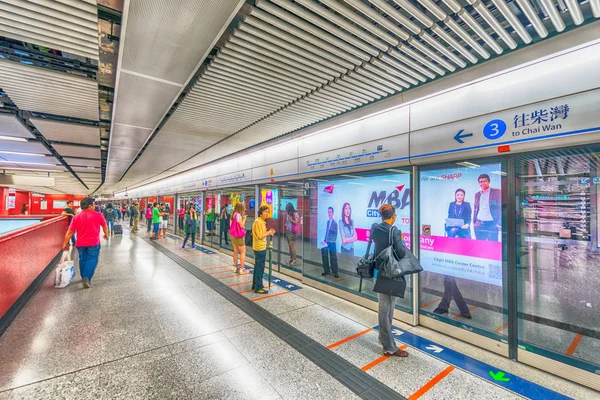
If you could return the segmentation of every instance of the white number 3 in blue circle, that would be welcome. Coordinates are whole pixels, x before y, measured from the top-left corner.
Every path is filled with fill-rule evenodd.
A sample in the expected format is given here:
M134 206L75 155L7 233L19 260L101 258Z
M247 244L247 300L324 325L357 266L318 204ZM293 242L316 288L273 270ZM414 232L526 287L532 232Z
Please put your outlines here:
M502 120L497 119L491 121L487 123L483 129L483 135L488 139L493 140L498 139L502 137L506 131L506 123Z

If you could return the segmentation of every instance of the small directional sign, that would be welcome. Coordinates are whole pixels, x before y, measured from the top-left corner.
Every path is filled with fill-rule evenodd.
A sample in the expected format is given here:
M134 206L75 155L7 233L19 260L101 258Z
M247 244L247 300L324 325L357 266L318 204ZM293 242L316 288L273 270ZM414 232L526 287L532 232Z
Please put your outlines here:
M392 332L395 335L401 335L405 332L401 332L403 331L397 329L393 329Z
M431 351L437 354L438 353L442 352L444 349L436 345L430 345L426 347L426 349Z
M505 373L502 371L495 372L491 371L489 371L489 375L496 381L505 382L509 382L511 378L505 377Z
M461 139L464 139L468 137L472 137L473 135L473 133L464 133L464 129L462 129L458 131L458 133L454 136L454 140L461 144L462 144L466 143Z
M290 285L286 285L286 288L290 289L295 287L295 285L289 284Z

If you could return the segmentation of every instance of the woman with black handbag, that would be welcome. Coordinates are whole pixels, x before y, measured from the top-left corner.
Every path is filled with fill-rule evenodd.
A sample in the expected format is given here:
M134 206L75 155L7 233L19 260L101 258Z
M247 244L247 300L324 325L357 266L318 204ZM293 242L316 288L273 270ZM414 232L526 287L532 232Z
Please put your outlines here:
M379 340L383 347L384 355L388 355L402 357L408 357L408 352L399 349L395 342L392 332L392 326L396 300L398 297L403 298L406 287L406 279L402 276L392 279L384 278L380 270L380 265L375 264L375 268L379 270L377 279L386 279L387 293L377 293L378 301L379 305L378 309L379 325ZM404 258L407 250L402 242L402 236L399 229L394 229L392 233L392 243L390 243L390 232L396 220L395 208L389 204L383 204L379 209L380 216L382 220L382 223L375 225L372 231L372 239L375 245L374 254L378 255L392 244L398 259ZM376 287L380 285L376 282Z

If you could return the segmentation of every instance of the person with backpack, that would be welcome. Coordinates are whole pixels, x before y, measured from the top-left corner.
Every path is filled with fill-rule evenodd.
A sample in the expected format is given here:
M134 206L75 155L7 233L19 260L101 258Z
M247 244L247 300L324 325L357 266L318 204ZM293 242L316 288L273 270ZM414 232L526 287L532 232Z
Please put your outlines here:
M299 224L300 220L299 216L294 207L290 202L286 206L285 234L285 236L288 244L290 256L288 263L291 266L297 266L297 256L295 248L295 243L297 239L297 235L299 232Z
M108 203L103 213L103 215L107 223L108 227L109 234L110 236L114 236L114 224L116 217L116 212L111 203Z
M247 274L250 272L245 269L245 260L246 252L245 239L246 233L244 225L245 225L247 217L245 214L245 207L243 202L238 202L234 209L234 213L231 219L229 232L232 237L233 252L234 272L240 274ZM239 255L240 264L238 264L238 253Z
M186 235L182 245L182 249L184 249L188 239L191 237L191 247L195 249L195 237L197 225L197 215L193 205L189 204L187 210L184 215L184 231Z
M382 275L381 269L385 266L379 263L379 255L392 245L398 259L404 258L407 251L402 241L402 235L400 230L394 227L396 219L395 208L389 204L383 204L379 209L380 216L383 221L379 224L374 224L371 230L371 239L375 245L374 253L376 256L375 267L379 272L377 278L378 280ZM381 293L377 293L378 302L379 334L379 340L383 347L383 351L384 355L403 357L407 357L408 353L404 350L400 350L396 344L392 331L393 319L397 297L389 294ZM403 276L393 280L397 282L397 287L396 292L402 295L398 297L404 297L404 291L406 288L406 281Z

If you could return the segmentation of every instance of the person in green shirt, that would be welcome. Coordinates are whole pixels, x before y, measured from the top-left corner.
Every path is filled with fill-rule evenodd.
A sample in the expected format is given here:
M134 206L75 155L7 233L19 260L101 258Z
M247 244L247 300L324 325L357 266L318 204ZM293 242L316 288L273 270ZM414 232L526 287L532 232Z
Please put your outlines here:
M214 207L212 207L206 211L206 218L207 232L207 236L214 235L215 233L215 220L217 215Z
M161 221L161 213L159 207L159 203L155 202L153 205L152 216L152 222L153 228L152 233L150 239L154 239L154 240L158 239L158 233Z

